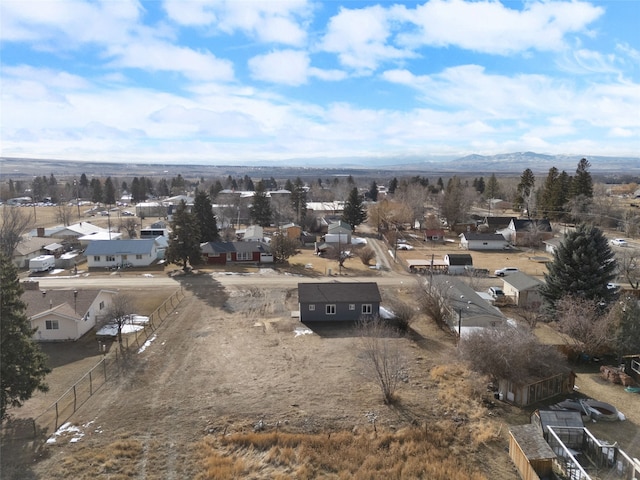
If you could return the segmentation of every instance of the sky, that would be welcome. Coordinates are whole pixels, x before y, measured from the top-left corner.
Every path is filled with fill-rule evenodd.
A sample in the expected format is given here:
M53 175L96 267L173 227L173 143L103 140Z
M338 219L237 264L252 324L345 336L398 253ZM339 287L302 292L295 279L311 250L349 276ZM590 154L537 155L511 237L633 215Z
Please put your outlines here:
M640 0L570 1L431 0L419 2L370 1L130 0L0 0L0 155L10 157L101 161L235 165L294 165L395 163L525 151L565 155L640 156Z

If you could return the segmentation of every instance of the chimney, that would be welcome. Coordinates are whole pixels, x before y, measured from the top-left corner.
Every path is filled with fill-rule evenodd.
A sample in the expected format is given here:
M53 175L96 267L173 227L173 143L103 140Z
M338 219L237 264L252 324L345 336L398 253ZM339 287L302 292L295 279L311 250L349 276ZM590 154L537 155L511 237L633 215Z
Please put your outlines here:
M45 228L43 227L37 227L37 237L45 237Z

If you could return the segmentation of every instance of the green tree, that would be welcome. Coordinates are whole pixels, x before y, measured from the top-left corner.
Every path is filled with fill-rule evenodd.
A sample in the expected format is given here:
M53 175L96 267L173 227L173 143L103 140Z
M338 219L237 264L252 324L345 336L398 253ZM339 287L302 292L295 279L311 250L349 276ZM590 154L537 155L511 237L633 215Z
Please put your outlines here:
M390 182L388 188L388 192L393 195L398 187L398 181L396 177L394 177Z
M367 196L371 201L376 202L378 198L378 186L374 179L371 184L369 189L367 193Z
M99 203L103 202L103 190L101 182L98 178L92 178L90 183L91 195L91 201L95 203Z
M615 292L607 286L615 279L617 266L614 255L608 244L607 239L598 228L579 224L575 230L567 234L554 253L553 261L547 265L548 271L544 274L545 282L541 289L541 294L544 299L546 307L551 311L555 311L557 302L565 296L570 296L608 303L615 298Z
M495 173L493 173L487 182L484 190L484 194L485 198L490 199L500 198L501 194L501 189L498 181L496 177Z
M582 158L577 165L576 174L571 185L571 197L583 196L589 198L593 198L593 183L591 175L588 170L591 166L590 162L584 158Z
M8 257L0 253L0 310L0 380L2 393L0 399L0 419L5 420L8 407L20 407L37 390L45 392L49 389L44 380L50 370L46 364L46 357L32 338L37 329L32 328L26 315L26 305L21 299L23 290L19 282L17 270Z
M288 184L291 188L291 193L290 200L292 209L295 214L296 222L300 225L305 219L307 212L307 193L304 187L304 183L298 176L293 184L288 180Z
M104 202L109 205L112 205L116 203L115 194L115 188L112 181L111 177L107 177L105 181L104 188Z
M252 201L252 204L249 209L249 214L251 219L254 223L264 227L271 224L272 216L270 201L263 183L262 181L258 181L256 185Z
M637 300L632 296L624 296L621 301L616 303L612 308L610 314L614 323L616 331L614 343L616 352L620 358L625 355L637 354L640 350L640 305Z
M190 213L185 202L181 201L176 208L171 225L172 230L169 235L169 244L165 256L168 263L181 264L185 273L189 268L189 264L194 265L201 263L200 234L199 228L194 214Z
M355 232L355 227L365 222L367 218L367 215L363 205L363 198L359 195L357 187L353 187L346 201L342 217L342 220L350 225Z
M533 199L535 183L535 177L531 169L526 168L521 175L519 184L517 186L517 196L515 204L515 207L521 209L526 210L527 217L531 218L531 212L533 205Z
M565 171L563 177L556 167L552 167L549 171L543 186L540 190L538 204L544 216L553 219L560 218L567 200L567 196L566 185L563 183L568 179Z
M193 212L195 216L197 224L199 225L200 235L199 239L200 243L216 241L220 239L219 231L215 215L213 213L212 205L209 197L203 190L198 190L194 199Z
M223 187L220 181L221 180L216 180L214 184L210 187L209 191L209 195L212 200L215 200L218 195L223 189Z

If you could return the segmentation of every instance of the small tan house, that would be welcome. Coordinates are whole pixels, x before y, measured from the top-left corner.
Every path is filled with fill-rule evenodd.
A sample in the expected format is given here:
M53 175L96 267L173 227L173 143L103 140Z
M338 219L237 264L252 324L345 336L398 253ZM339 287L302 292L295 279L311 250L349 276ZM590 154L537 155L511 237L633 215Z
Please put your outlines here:
M38 282L30 282L23 282L24 291L22 299L27 305L26 313L33 328L38 328L33 338L38 341L76 341L103 320L118 292L107 290L90 289L76 290L40 290Z
M540 293L540 288L543 284L540 280L522 272L516 272L503 277L503 290L505 295L512 300L515 305L522 308L530 307L541 304L542 300Z

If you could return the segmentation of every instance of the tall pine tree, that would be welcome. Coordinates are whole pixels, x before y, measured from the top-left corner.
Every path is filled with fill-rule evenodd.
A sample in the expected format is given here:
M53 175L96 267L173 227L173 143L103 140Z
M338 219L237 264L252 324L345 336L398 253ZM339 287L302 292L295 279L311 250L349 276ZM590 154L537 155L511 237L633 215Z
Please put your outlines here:
M249 213L251 220L256 224L264 227L270 225L272 218L272 213L270 204L270 200L267 194L266 190L262 181L258 181L256 185L252 201L252 205L250 206Z
M610 248L606 238L598 228L581 224L574 231L567 234L562 242L555 251L553 261L548 264L548 272L544 274L545 282L540 291L546 305L550 311L554 311L557 303L561 298L570 295L590 300L609 303L615 298L616 292L607 286L615 279L617 267L614 254Z
M345 204L344 211L343 210L342 220L350 225L354 231L357 225L364 223L367 219L367 215L363 205L363 198L359 195L357 187L353 187Z
M201 263L200 232L195 215L189 212L185 202L181 201L176 208L171 225L172 230L169 235L169 244L165 256L168 263L181 264L185 273L189 268L189 264L194 265Z
M194 199L193 212L199 227L200 235L199 239L200 243L218 241L220 238L219 232L215 215L213 213L212 204L208 195L203 190L198 190Z
M50 371L46 364L46 357L32 338L36 330L32 328L26 315L26 305L21 299L23 290L19 283L18 275L14 265L6 256L0 253L0 283L2 287L0 291L0 381L1 385L0 408L0 419L6 418L8 407L19 407L32 396L33 392L37 390L45 392L49 389L43 379Z

